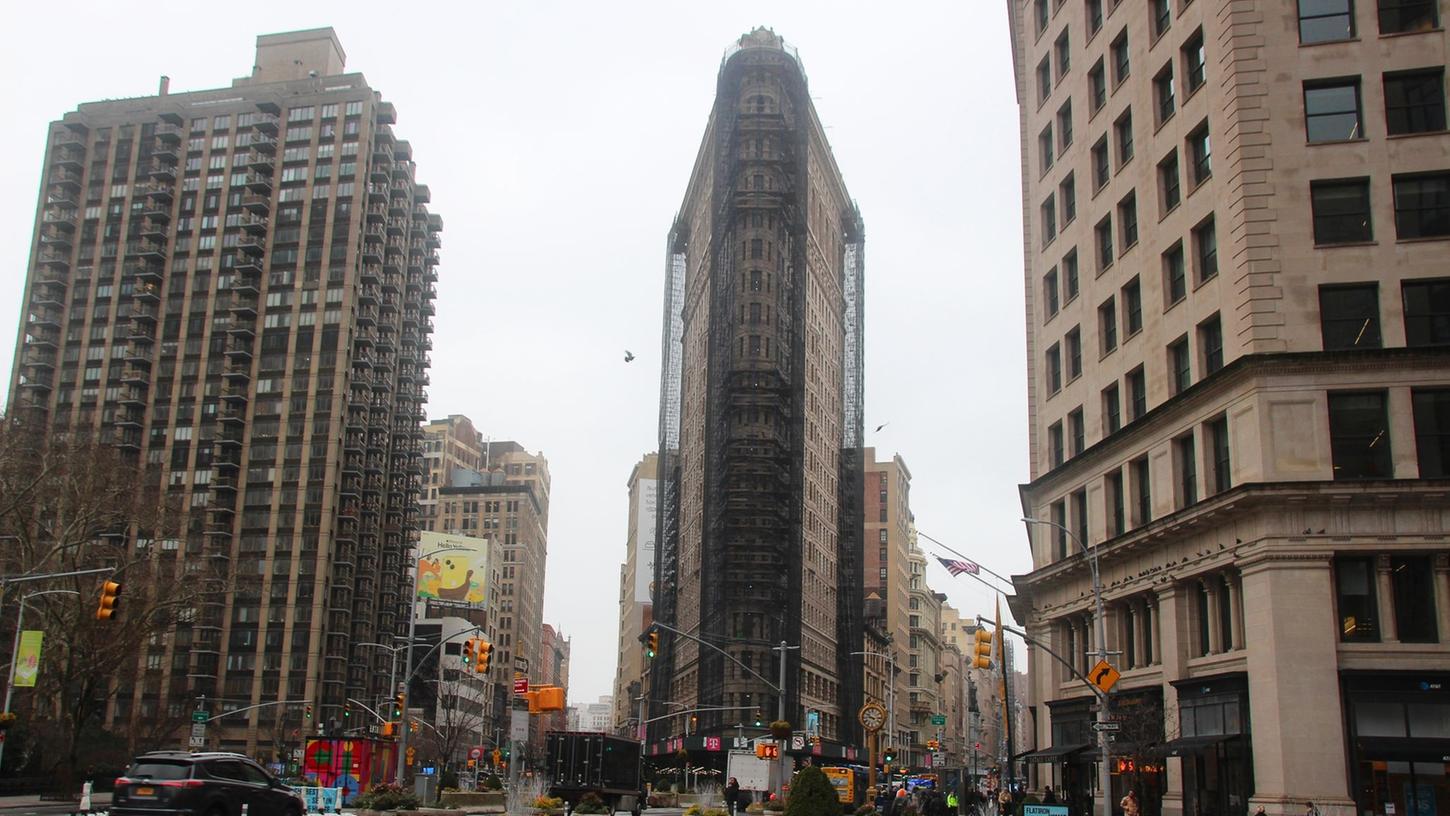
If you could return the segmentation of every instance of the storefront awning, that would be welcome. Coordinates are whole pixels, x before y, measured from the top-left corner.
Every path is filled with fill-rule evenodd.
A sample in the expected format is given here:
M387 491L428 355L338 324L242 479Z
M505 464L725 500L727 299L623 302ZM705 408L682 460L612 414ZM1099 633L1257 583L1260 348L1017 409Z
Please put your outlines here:
M1021 760L1028 763L1049 763L1063 761L1071 755L1084 750L1089 747L1088 743L1059 746L1055 746L1045 749L1027 753L1020 756Z
M1191 755L1228 741L1240 738L1242 735L1235 734L1231 735L1219 735L1184 737L1172 740L1159 746L1155 752L1164 756L1178 756Z

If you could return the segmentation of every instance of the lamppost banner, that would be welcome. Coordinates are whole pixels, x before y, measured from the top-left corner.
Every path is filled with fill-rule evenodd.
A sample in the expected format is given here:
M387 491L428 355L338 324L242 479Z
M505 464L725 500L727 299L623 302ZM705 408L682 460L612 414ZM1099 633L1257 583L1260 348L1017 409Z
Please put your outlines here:
M26 630L22 632L16 657L14 685L18 687L34 687L36 684L44 632L39 630Z

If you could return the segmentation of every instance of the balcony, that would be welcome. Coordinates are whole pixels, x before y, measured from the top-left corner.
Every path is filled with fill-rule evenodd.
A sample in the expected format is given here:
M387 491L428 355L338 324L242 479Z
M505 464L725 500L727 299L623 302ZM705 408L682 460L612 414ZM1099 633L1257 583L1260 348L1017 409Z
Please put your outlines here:
M262 112L250 113L250 119L249 126L262 133L275 135L279 126L279 116L273 113Z
M170 199L162 200L147 196L144 200L141 215L148 220L164 223L169 223L171 219Z
M375 108L376 122L381 125L390 125L396 123L396 113L394 105L389 102L379 102Z
M364 264L361 270L360 279L363 284L377 284L381 276L382 272L380 264Z
M137 184L132 191L134 196L145 196L157 199L158 202L163 200L169 203L173 198L174 194L171 185L153 183L151 184Z
M389 187L385 184L370 184L366 187L370 206L375 203L385 203L389 193Z
M275 168L275 160L273 155L267 152L252 150L245 155L244 162L246 166L259 173L270 176Z
M123 272L135 278L137 282L159 286L162 280L162 273L159 265L149 262L138 261L126 263L123 267Z
M254 232L243 232L238 238L236 248L240 251L251 255L260 256L265 252L265 234Z
M54 347L43 348L39 347L28 347L23 350L21 362L23 366L51 369L55 368L56 351Z
M217 413L217 417L218 421L228 424L237 424L244 425L246 421L246 413L245 408L235 405L227 404L220 407Z
M271 178L255 172L248 172L243 175L243 182L246 187L253 192L264 195L270 196L273 187Z
M42 223L46 226L53 229L72 231L76 228L77 212L73 209L48 208L42 212Z
M259 275L262 270L262 264L260 256L248 254L238 254L235 258L235 262L233 267L233 271L239 274L246 275Z
M183 136L181 125L168 123L154 125L153 135L159 141L168 144L178 144Z
M46 227L41 232L39 238L42 247L52 247L57 251L68 254L73 247L72 238L72 231Z
M241 362L235 362L230 360L223 366L222 373L223 377L232 385L238 387L245 387L245 383L251 378L251 366Z
M73 146L84 148L86 143L86 138L82 133L69 129L63 129L52 132L51 141L52 148L70 147Z
M133 298L138 302L145 303L159 303L159 287L148 283L135 286L132 293Z
M77 191L72 190L62 187L52 187L47 191L46 206L54 206L62 208L73 208L77 207Z
M71 267L70 252L63 252L53 248L42 248L37 254L37 263L44 266L49 266L56 267L67 273L69 273Z
M150 382L150 371L130 366L126 366L122 371L121 380L123 383L143 386Z
M139 369L144 368L149 370L154 360L154 349L149 345L131 345L126 350L124 359L129 366L133 366Z
M235 404L244 404L248 398L247 389L243 386L228 384L219 389L218 395L223 402Z
M127 388L123 388L118 398L118 402L123 406L144 406L147 401L147 395L144 387L131 386Z
M241 200L241 206L255 214L266 215L270 214L271 204L270 197L253 193L249 193L244 195Z
M178 162L179 158L177 147L178 142L157 138L154 143L151 156L155 159L171 163L173 166Z
M174 182L176 175L176 167L174 162L156 161L152 161L143 172L151 179L155 181Z
M159 243L163 243L169 231L168 220L144 217L138 226L138 235L142 238Z
M158 318L158 307L154 305L140 304L135 304L131 310L130 315L133 322L142 321L148 321L154 323Z
M165 257L165 249L162 243L152 240L143 240L130 241L126 244L125 253L128 257L135 257L157 261L162 261Z
M81 183L82 175L79 171L65 167L56 167L49 175L48 181L50 185L71 190L79 190Z
M59 309L51 308L38 308L31 311L29 320L31 326L52 327L58 328L61 320L63 316L63 312Z
M275 154L277 143L276 137L254 134L248 145L252 150L271 154Z
M249 365L253 355L251 344L239 342L232 338L225 347L224 353L234 364L241 365Z
M127 331L127 340L139 342L154 342L156 329L154 321L132 321L128 324Z
M140 410L127 410L118 413L115 420L116 426L124 428L140 428L144 423L144 412Z
M246 231L256 233L265 233L269 225L269 219L265 217L255 215L251 213L243 213L238 216L237 225Z

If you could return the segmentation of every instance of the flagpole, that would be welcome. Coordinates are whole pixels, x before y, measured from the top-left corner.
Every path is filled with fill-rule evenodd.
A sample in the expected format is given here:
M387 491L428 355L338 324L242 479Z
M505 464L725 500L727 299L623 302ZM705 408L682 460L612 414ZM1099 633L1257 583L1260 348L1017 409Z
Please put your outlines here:
M950 552L963 558L967 558L977 565L982 571L986 572L994 577L1010 586L1013 584L1012 580L989 569L965 554L922 532L919 529L916 531L919 536L935 543L945 548Z

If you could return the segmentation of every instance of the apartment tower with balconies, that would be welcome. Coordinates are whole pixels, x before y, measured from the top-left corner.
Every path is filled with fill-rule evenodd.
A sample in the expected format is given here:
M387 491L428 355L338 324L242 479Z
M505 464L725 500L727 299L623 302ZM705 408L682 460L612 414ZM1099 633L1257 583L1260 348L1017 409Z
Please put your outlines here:
M10 416L47 433L91 433L131 454L143 479L185 510L184 529L167 547L184 569L200 569L212 583L201 605L182 614L175 630L147 646L135 682L124 681L108 714L108 725L123 727L134 718L184 720L203 694L214 713L283 700L315 703L315 722L305 722L301 703L263 707L213 724L209 747L254 753L260 745L299 744L296 733L339 720L344 700L388 697L389 653L356 646L403 632L421 472L420 441L441 219L428 211L428 189L416 181L409 145L393 134L394 108L357 73L345 73L343 51L331 28L258 36L254 70L227 88L171 94L164 78L158 96L86 103L51 124L11 387Z

